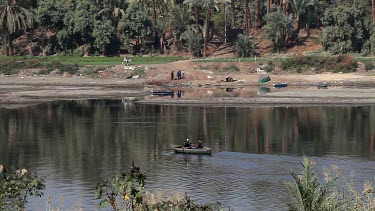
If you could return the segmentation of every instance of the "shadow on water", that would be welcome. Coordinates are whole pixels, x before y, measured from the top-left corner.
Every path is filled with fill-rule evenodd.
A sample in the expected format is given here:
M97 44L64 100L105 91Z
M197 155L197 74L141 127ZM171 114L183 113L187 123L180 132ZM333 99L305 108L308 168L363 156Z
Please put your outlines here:
M64 101L48 103L15 109L0 109L0 162L12 168L24 168L35 169L42 175L48 175L47 188L44 199L34 200L29 204L31 211L43 206L45 199L49 196L56 201L63 195L65 208L74 206L78 203L87 210L96 209L97 202L92 200L93 189L98 180L126 170L133 160L147 174L146 189L151 190L162 190L168 193L186 192L200 203L220 201L236 210L276 210L285 209L285 203L288 198L283 182L291 178L289 172L298 169L302 154L313 157L319 171L325 166L338 165L349 175L351 171L356 172L356 179L361 181L373 179L375 164L374 152L375 132L375 106L351 107L307 107L303 108L263 107L246 108L224 107L193 107L140 105L135 103L136 98L125 98L121 100L98 100ZM173 144L183 144L186 138L193 141L202 140L204 145L214 149L213 156L177 155L167 149ZM191 94L181 91L181 97ZM219 95L227 93L225 89L220 91ZM235 89L230 94L239 90Z

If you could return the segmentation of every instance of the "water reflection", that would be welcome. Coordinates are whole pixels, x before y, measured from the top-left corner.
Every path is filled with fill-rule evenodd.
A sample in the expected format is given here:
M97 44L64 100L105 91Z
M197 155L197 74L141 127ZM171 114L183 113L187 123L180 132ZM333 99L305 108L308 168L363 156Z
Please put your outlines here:
M286 199L282 183L289 177L289 170L298 168L299 156L305 154L312 156L325 165L345 160L341 165L346 166L349 171L358 169L360 178L372 179L374 172L370 169L374 169L375 107L332 107L286 108L257 107L253 108L226 108L137 105L134 98L125 98L121 100L100 100L66 101L49 103L16 109L0 109L0 162L14 168L26 168L37 169L49 175L50 185L49 194L57 195L61 190L74 196L68 204L74 204L74 200L81 197L83 204L95 205L91 197L91 191L101 176L105 177L128 168L133 159L148 175L149 189L187 192L195 199L205 202L220 200L233 208L282 208ZM196 156L176 155L168 150L171 144L182 144L186 138L195 141L199 139L216 151L212 156ZM77 184L77 188L72 191L71 184ZM365 164L360 160L370 160Z

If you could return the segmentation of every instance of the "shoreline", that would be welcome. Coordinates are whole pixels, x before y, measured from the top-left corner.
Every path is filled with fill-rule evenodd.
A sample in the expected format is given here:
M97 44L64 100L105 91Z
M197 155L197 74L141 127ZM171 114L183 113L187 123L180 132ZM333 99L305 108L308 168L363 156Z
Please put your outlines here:
M166 68L164 64L148 73L144 78L136 79L112 78L96 78L80 76L71 76L67 77L57 76L0 76L0 107L16 107L60 100L99 99L120 99L126 97L144 97L150 95L151 90L164 89L192 89L196 90L232 88L236 89L251 88L256 89L261 86L272 87L272 83L285 82L289 85L287 89L279 89L266 94L231 97L211 97L207 98L199 97L143 99L136 102L143 104L173 105L224 106L246 107L253 106L284 106L288 107L297 106L340 106L347 105L356 106L375 105L375 76L367 73L348 73L344 74L334 73L312 74L271 74L271 82L259 85L257 81L260 75L252 73L240 73L232 74L237 81L228 83L222 80L227 75L207 73L197 70L189 70L186 79L169 81L169 71L172 67ZM328 85L328 89L317 89L316 85L324 80Z

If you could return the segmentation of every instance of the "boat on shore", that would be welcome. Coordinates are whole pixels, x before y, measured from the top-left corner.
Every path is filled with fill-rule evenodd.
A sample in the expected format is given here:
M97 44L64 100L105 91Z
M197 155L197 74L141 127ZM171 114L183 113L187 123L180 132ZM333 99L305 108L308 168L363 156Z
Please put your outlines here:
M173 96L174 95L174 91L154 91L153 89L152 94L152 95L165 96Z
M288 86L288 84L286 83L275 83L277 84L273 84L273 88L284 88Z
M269 76L261 76L260 78L259 76L258 83L265 83L271 80Z
M186 147L180 146L176 146L173 148L175 153L193 154L212 155L212 149L207 147L200 148L194 147Z
M328 84L323 82L324 83L319 83L317 86L318 89L327 89L328 88Z

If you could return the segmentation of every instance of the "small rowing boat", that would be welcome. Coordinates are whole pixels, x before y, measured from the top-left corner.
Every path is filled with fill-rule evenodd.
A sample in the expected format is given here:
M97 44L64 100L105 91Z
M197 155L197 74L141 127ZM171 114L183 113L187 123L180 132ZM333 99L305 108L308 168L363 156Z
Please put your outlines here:
M258 83L265 83L271 80L269 76L261 76L260 78L259 76Z
M199 154L210 155L212 153L212 149L207 147L200 148L194 147L189 147L177 146L173 148L175 153L179 153L192 154Z
M174 95L174 91L152 91L152 95L167 96Z
M272 87L277 88L284 88L288 86L288 84L286 83L277 83L272 85L274 86Z

